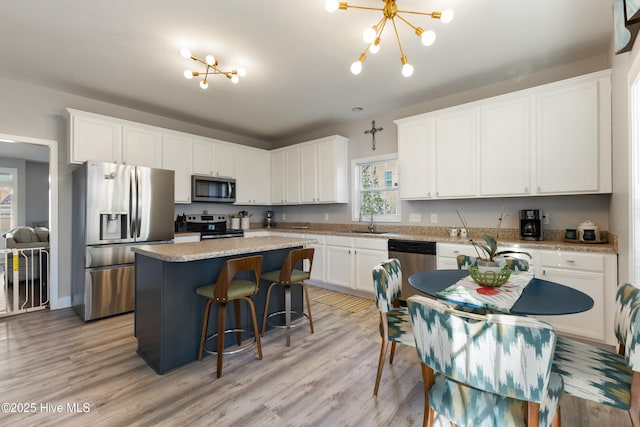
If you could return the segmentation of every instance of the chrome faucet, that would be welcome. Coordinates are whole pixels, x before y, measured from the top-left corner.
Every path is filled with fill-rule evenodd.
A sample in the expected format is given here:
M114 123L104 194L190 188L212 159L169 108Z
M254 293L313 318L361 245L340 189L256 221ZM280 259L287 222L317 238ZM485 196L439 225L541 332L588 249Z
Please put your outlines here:
M370 233L374 233L375 229L374 220L374 213L372 208L370 206L370 222L368 226L368 229ZM364 207L364 205L360 205L359 218L358 222L362 222L362 211Z

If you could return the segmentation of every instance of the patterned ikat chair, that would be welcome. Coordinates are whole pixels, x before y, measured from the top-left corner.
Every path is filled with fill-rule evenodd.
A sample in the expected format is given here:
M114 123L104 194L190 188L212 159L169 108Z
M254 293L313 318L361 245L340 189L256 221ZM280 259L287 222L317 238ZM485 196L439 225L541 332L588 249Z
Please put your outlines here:
M468 267L477 265L477 257L474 257L466 255L458 255L456 259L457 261L457 266L459 270L464 269L468 269Z
M380 313L380 332L382 340L377 373L374 389L374 396L377 396L378 391L387 351L388 343L391 342L391 351L388 363L392 364L397 343L399 343L413 347L415 343L406 307L400 307L399 301L402 285L402 275L400 261L394 258L377 265L373 270L373 279L376 297L376 304Z
M504 261L506 262L506 266L515 271L525 272L529 270L529 264L527 260L516 258L506 258ZM456 259L458 269L467 269L471 266L477 266L477 258L472 256L464 255L458 255Z
M419 296L413 296L408 299L408 308L419 359L421 363L425 390L425 404L424 425L432 425L436 413L458 425L467 426L559 426L560 419L558 406L563 387L562 377L551 370L556 339L555 332L549 324L532 318L504 315L483 315L461 312L451 308L439 301Z
M633 284L620 284L616 293L615 334L619 344L618 354L562 337L558 338L553 369L563 377L567 394L628 411L633 427L640 427L640 289Z

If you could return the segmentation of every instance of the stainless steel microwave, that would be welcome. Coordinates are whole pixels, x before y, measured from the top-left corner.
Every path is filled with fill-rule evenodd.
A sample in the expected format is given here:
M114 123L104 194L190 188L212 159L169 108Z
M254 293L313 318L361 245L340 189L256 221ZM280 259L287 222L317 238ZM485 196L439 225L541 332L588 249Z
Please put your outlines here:
M236 194L236 180L232 178L205 176L192 175L191 187L192 191L192 202L223 202L230 203L235 202Z

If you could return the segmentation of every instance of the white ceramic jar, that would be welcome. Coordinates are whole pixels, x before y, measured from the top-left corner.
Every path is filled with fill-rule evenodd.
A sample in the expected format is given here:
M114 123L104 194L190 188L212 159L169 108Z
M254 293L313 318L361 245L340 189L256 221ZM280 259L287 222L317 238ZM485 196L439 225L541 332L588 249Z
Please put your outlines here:
M600 231L598 226L590 220L587 220L581 223L580 223L577 229L577 236L579 241L586 242L600 242Z

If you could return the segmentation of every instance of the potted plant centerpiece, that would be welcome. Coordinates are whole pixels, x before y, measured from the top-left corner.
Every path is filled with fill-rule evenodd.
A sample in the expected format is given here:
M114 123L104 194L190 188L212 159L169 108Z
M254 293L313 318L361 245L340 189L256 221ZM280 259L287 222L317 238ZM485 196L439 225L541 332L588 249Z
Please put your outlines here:
M482 285L498 286L505 283L511 273L510 268L501 266L495 259L500 257L507 258L512 254L522 254L532 258L528 252L513 250L506 250L498 251L498 240L502 222L506 216L503 208L501 212L496 230L496 237L486 234L481 236L483 242L477 241L472 238L469 239L477 254L477 268L473 269L469 268L472 278ZM464 227L468 229L467 224L461 212L457 210L458 215Z

